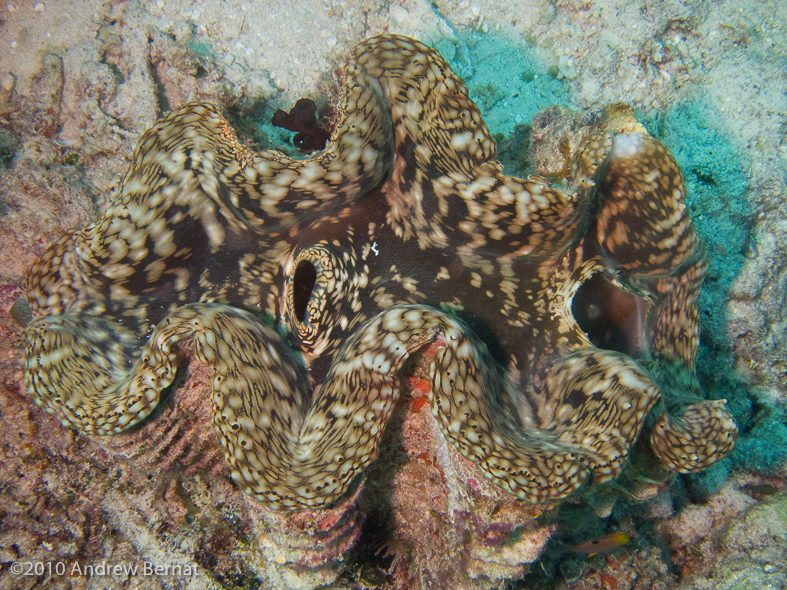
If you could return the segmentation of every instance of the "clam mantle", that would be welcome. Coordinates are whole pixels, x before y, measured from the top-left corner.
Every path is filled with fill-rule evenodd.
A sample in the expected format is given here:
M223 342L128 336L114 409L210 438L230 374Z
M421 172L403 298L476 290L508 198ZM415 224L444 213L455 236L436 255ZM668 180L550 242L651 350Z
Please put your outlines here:
M536 176L524 180L506 176L495 159L496 146L466 88L434 50L407 37L384 35L363 42L345 69L334 130L327 147L310 160L293 160L276 151L252 152L239 142L216 106L191 102L172 111L141 137L117 198L100 220L60 238L31 268L17 312L27 307L25 382L32 398L66 426L88 434L112 435L146 419L174 378L180 358L178 342L193 340L193 354L211 369L213 421L237 486L267 508L280 511L330 508L340 501L374 457L412 357L428 355L429 404L442 436L492 482L516 498L536 503L563 498L590 484L607 482L617 477L651 413L650 444L663 468L688 473L709 467L731 450L737 430L722 401L703 400L693 367L698 340L696 297L706 270L703 249L687 214L681 172L666 147L642 131L601 131L586 138L573 156L568 182L559 188ZM643 349L637 357L595 347L575 319L571 302L581 286L594 275L603 275L617 287L645 301Z

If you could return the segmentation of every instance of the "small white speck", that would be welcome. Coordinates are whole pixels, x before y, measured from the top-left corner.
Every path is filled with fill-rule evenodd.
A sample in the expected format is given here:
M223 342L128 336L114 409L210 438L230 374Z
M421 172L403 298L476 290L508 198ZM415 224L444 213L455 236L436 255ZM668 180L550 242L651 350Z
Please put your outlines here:
M44 5L42 2L38 2L34 5L33 10L39 12L45 11L44 10Z
M374 252L376 256L379 255L379 249L378 251L376 240L371 246L372 251Z
M14 5L10 3L9 2L6 6L8 11L11 12L15 12L17 11L17 7Z
M11 41L10 44L11 48L14 49L17 47L17 43L14 39L14 41Z
M4 91L9 92L14 88L16 81L15 76L9 72L7 72L0 76L0 86Z

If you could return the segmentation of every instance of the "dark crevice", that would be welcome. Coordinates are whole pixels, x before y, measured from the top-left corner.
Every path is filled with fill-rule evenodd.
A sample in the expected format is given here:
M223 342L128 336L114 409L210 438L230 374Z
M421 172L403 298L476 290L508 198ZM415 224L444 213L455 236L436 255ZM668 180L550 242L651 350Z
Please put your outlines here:
M170 111L172 108L166 95L165 85L159 76L156 68L156 64L152 62L152 57L149 52L147 66L154 86L157 104L160 116ZM148 42L149 46L153 46L154 40L150 37L148 37Z
M586 333L592 344L601 349L616 351L635 357L641 356L645 348L644 323L649 307L648 302L624 291L613 284L601 274L596 274L582 284L572 301L572 314L582 330Z
M294 314L298 321L307 322L307 306L316 282L317 275L317 271L314 265L307 260L302 260L297 266L292 280L293 308Z

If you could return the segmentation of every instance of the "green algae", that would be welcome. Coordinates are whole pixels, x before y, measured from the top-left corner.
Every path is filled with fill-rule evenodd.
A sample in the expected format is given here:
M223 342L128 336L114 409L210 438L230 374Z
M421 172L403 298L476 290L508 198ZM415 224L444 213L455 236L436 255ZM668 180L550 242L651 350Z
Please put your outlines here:
M455 72L462 77L473 99L479 99L484 119L492 133L501 133L505 136L511 135L516 125L529 122L540 110L553 105L570 106L567 84L549 74L549 67L536 44L524 42L520 39L510 39L502 35L471 31L460 35L457 44L438 43L436 47L447 60Z

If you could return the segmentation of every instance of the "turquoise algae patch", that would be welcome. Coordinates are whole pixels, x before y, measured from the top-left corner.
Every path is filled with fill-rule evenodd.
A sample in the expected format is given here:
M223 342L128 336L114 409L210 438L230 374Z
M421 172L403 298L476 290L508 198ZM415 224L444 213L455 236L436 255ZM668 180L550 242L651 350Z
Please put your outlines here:
M501 36L472 32L460 36L460 45L448 42L438 43L436 48L441 52L454 70L464 79L472 98L480 108L485 121L493 135L511 135L516 125L529 123L540 110L553 105L570 106L568 91L556 66L545 62L538 54L532 43L514 41Z

